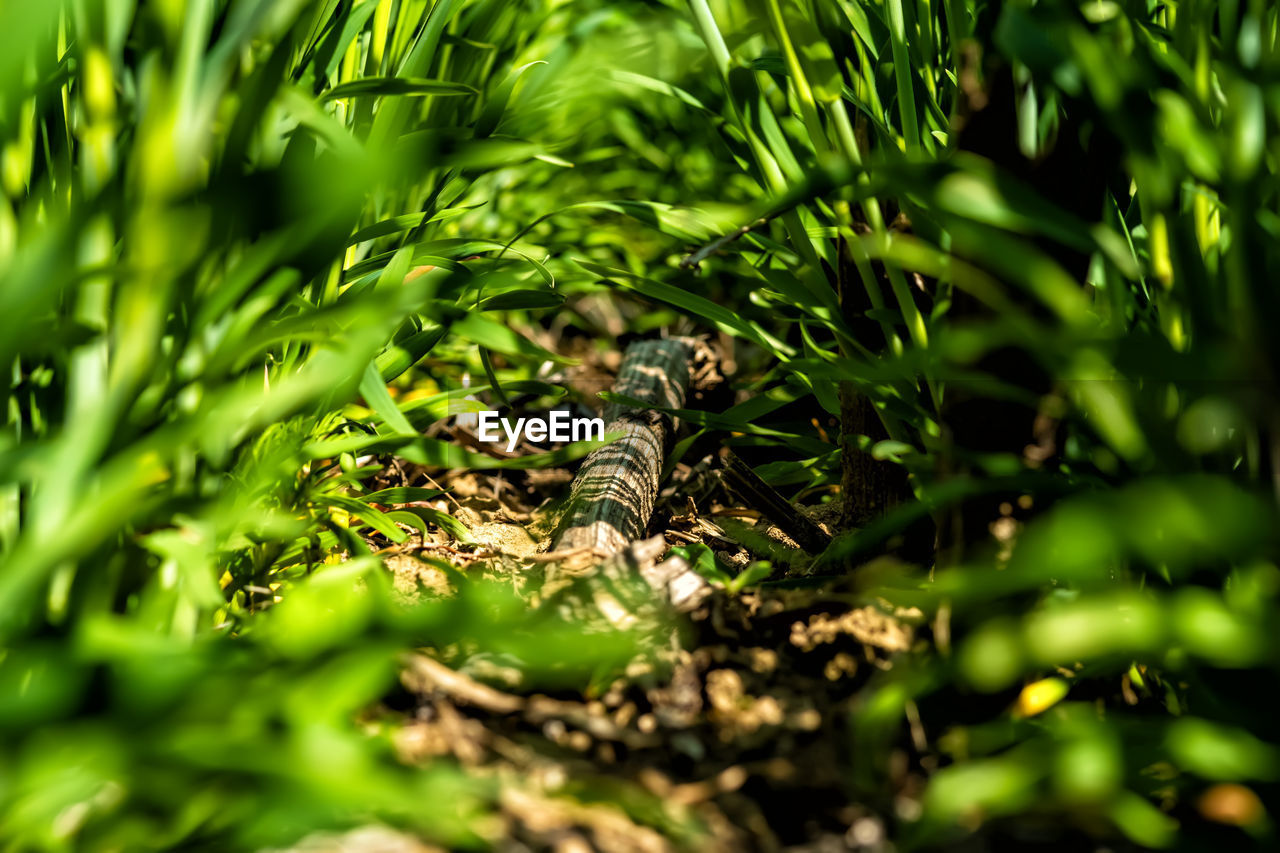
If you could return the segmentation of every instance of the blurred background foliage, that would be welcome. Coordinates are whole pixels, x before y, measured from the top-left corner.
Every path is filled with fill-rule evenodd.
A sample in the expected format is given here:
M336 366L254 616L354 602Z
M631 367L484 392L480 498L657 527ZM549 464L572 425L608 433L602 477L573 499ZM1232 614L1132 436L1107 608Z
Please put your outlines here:
M0 80L0 403L0 834L12 848L260 847L377 819L452 846L480 846L497 785L440 762L425 770L400 766L370 708L393 687L404 648L456 646L518 658L530 684L585 684L644 648L644 636L574 642L576 626L527 612L511 594L472 583L453 598L411 608L394 603L360 530L404 537L365 482L388 455L445 468L501 464L421 434L425 425L459 411L462 376L552 395L547 367L566 360L539 342L565 338L602 350L661 327L715 333L734 343L738 404L685 418L751 458L762 476L794 496L843 494L851 529L818 560L818 575L867 599L921 608L934 641L867 684L847 725L848 791L895 818L903 849L946 847L1008 825L1016 844L1076 833L1142 847L1273 846L1280 758L1274 740L1277 474L1276 307L1280 7L1271 2L783 0L659 2L403 0L4 3ZM913 724L938 733L945 756L917 808L882 801L892 748ZM871 516L849 505L871 459L899 486Z

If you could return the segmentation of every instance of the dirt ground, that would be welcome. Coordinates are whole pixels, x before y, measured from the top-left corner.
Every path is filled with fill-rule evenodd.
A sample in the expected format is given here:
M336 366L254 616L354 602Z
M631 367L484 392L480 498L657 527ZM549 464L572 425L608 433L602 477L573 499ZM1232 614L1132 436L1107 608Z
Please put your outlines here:
M443 530L382 551L398 594L409 598L452 595L455 572L508 582L532 608L556 607L578 624L620 627L645 633L647 648L614 677L583 692L531 693L523 689L519 672L499 661L457 660L426 650L408 662L403 673L404 697L385 713L404 761L421 764L447 755L474 772L501 782L501 822L488 837L502 849L657 851L686 848L721 850L886 850L887 822L916 815L923 778L921 751L908 742L888 753L891 790L861 791L849 771L850 713L866 684L916 644L921 613L870 599L845 583L817 583L806 575L811 557L751 507L740 506L720 481L714 454L677 466L661 492L650 528L652 553L706 544L725 573L737 572L763 557L774 561L774 571L763 584L737 593L704 581L698 599L678 607L647 586L600 602L600 574L625 576L635 565L585 567L544 557L556 512L573 476L568 469L547 469L496 475L466 472L431 475L404 462L392 467L386 485L438 486L448 493L432 505L466 525L469 543ZM839 503L826 502L803 509L825 532L839 513ZM387 849L420 849L409 839L386 837Z

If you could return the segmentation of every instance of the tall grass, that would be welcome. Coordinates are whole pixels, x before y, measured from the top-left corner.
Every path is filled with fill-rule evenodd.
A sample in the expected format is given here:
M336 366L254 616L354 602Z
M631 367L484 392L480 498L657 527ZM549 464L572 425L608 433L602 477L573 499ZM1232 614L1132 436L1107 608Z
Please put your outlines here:
M1276 689L1275 429L1277 215L1275 3L704 0L663 4L473 0L74 2L5 5L0 77L0 398L0 835L16 848L257 847L288 842L311 830L383 819L452 846L479 845L497 787L443 765L412 771L397 764L376 720L353 721L394 684L396 652L410 645L460 642L520 654L535 677L584 680L634 651L633 637L575 643L575 630L481 584L423 610L396 607L362 535L448 520L379 512L366 480L387 455L449 467L495 463L420 434L424 424L469 405L448 394L466 373L499 387L559 358L502 320L548 312L601 341L680 322L736 339L744 401L726 411L681 413L734 448L760 451L759 474L803 496L858 488L850 459L890 467L906 490L831 546L816 568L831 580L852 573L859 597L922 610L933 644L873 678L848 720L848 792L880 808L910 721L944 759L916 814L900 812L894 834L904 847L947 847L975 834L1016 833L1027 815L1147 847L1273 842L1277 755L1264 698ZM862 564L925 522L939 532L906 560ZM399 406L387 386L409 377L442 393L420 407Z
M390 449L424 463L485 464L485 460L420 434L423 424L458 409L447 392L406 414L385 386L434 351L460 367L438 375L441 392L481 365L475 351L500 353L512 370L555 356L490 317L487 310L556 306L552 275L522 243L469 268L460 260L506 245L511 231L482 231L466 214L499 201L482 187L486 176L550 154L539 141L508 134L530 60L548 51L534 25L551 4L492 2L210 2L138 5L112 1L5 5L0 97L4 197L0 205L0 398L6 426L0 436L0 811L6 843L25 848L163 848L194 839L218 846L251 847L292 841L308 830L380 818L403 824L450 844L478 844L473 824L494 792L448 769L413 774L393 761L388 743L357 728L354 718L396 683L395 654L407 645L479 636L482 648L518 647L531 672L588 674L631 648L625 638L587 648L566 642L578 629L550 620L532 645L515 642L511 595L477 588L422 612L396 607L362 530L404 539L403 524L447 523L431 510L387 516L364 483Z
M850 781L870 795L882 788L894 737L917 712L953 763L935 775L921 820L903 837L917 844L950 844L985 822L1033 809L1097 831L1106 824L1138 845L1161 847L1207 837L1203 819L1242 823L1255 838L1269 837L1274 750L1256 698L1276 685L1274 645L1265 626L1275 615L1274 508L1275 349L1265 328L1274 309L1267 271L1274 267L1276 9L1272 4L1142 3L769 3L758 6L689 0L689 17L706 47L706 69L670 83L692 89L713 71L721 85L697 104L720 116L720 140L765 199L741 210L735 223L752 229L703 260L704 278L678 277L676 286L590 266L611 281L682 309L767 352L779 370L757 389L772 403L724 415L746 444L770 444L748 421L811 394L833 419L842 413L837 384L871 403L882 427L845 436L845 461L862 453L904 465L915 499L836 542L819 563L832 572L873 554L927 511L939 529L937 563L927 576L901 566L868 595L922 608L933 623L936 650L877 679L854 714ZM840 450L817 435L797 435L786 459L761 467L774 482L830 487L839 480ZM708 276L739 276L750 303L730 319L701 296ZM973 726L954 720L956 694L994 694L1001 712ZM1215 813L1213 796L1239 781L1244 817Z

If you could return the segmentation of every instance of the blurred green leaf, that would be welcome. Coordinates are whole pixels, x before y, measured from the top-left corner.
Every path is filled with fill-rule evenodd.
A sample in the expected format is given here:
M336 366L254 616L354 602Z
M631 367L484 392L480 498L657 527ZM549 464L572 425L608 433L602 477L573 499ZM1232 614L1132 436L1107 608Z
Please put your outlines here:
M366 77L342 83L327 90L323 93L324 100L372 95L381 96L396 95L475 95L478 91L469 85L444 81L418 78L383 77Z

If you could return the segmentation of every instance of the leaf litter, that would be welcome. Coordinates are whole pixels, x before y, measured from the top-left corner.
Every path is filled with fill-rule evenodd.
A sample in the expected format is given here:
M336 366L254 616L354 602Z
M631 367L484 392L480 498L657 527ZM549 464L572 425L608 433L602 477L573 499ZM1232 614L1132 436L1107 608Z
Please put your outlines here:
M581 689L531 689L517 660L505 661L454 649L423 649L406 659L401 678L406 696L381 711L402 761L416 765L447 758L498 785L500 823L489 827L489 840L510 849L636 851L699 850L888 850L885 827L892 809L910 811L924 775L909 743L896 750L896 790L869 805L848 788L847 759L831 746L848 740L851 712L868 681L914 647L921 613L882 601L865 602L828 586L788 584L805 576L812 561L790 537L723 488L715 447L700 459L676 463L662 488L650 527L653 538L604 564L590 555L545 555L573 471L568 467L499 472L431 470L399 459L385 468L379 486L439 487L445 494L426 504L463 525L466 541L439 525L391 546L375 533L368 543L382 556L398 594L408 600L454 594L458 583L483 578L509 585L534 610L552 608L587 632L639 630L647 639L628 664ZM718 573L692 598L672 605L673 592L652 579L654 567L674 549L699 549ZM771 582L731 592L724 583L763 558L775 563ZM827 534L835 533L839 502L798 508ZM590 362L584 370L606 375L612 365ZM634 584L644 574L651 586Z

